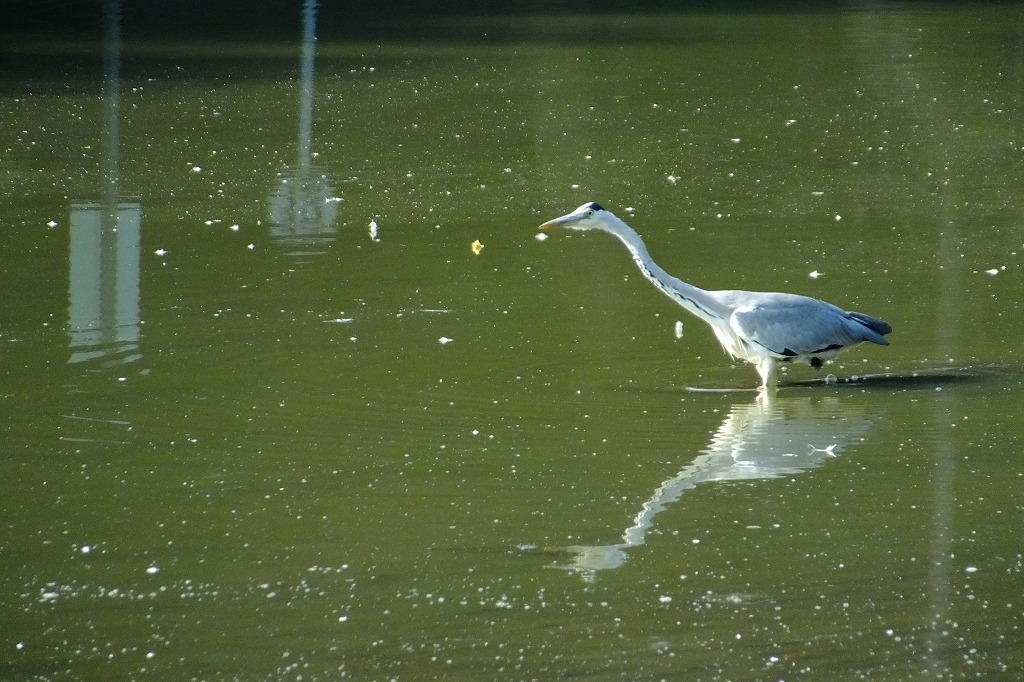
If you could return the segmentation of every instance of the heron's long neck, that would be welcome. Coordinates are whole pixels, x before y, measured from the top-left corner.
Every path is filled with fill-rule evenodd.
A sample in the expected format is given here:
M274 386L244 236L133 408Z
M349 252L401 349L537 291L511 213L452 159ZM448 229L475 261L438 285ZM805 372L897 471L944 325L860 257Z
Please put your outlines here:
M729 310L706 291L685 282L669 274L653 261L642 239L638 233L615 216L611 230L626 246L640 270L659 290L693 314L707 321L728 319Z

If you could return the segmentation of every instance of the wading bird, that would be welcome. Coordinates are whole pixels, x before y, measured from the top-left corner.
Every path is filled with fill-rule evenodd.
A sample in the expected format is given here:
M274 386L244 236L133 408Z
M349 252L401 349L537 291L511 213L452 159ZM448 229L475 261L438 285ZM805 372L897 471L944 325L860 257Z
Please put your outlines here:
M732 357L755 364L762 381L762 389L774 388L777 383L777 371L781 363L803 362L817 368L847 348L866 341L882 345L889 345L884 336L892 331L891 326L882 320L855 312L848 312L827 302L796 294L731 290L707 291L684 282L670 275L653 261L639 234L616 216L596 203L587 203L568 214L541 224L540 229L559 227L576 230L601 230L613 234L625 244L642 273L661 291L692 314L709 324L724 348Z

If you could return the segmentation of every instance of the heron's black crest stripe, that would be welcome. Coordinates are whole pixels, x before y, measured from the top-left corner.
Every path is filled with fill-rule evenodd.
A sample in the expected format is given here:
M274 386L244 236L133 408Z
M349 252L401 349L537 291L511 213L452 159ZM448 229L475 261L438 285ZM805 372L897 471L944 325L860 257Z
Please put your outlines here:
M588 206L588 208L592 210L599 211L604 210L602 206L601 206L595 202L591 202Z

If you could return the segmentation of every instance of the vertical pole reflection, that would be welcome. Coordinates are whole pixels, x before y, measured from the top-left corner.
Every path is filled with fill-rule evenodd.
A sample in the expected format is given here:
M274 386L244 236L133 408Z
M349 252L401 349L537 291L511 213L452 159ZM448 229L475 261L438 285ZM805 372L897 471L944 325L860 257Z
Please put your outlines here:
M120 26L121 8L119 0L105 0L103 5L104 29L104 54L101 184L99 200L73 203L70 208L69 326L71 365L104 357L115 365L139 359L139 309L141 210L139 202L120 202L120 174L119 169L120 119L119 96L121 47Z
M956 475L956 461L953 443L954 433L951 422L955 402L951 393L938 393L934 405L935 422L940 425L934 456L932 500L932 526L929 561L930 622L925 650L926 662L925 675L926 679L941 679L949 666L946 653L949 649L951 597L951 551L953 527L954 483ZM961 307L960 266L963 260L957 257L958 236L955 230L955 219L944 220L945 227L940 238L939 255L943 265L939 307L939 346L944 356L951 358L955 355Z
M298 162L299 173L304 173L310 164L312 131L312 110L314 83L313 79L314 71L316 14L317 8L317 0L305 0L303 7L303 29L301 59L301 87L299 121Z
M121 47L120 24L121 13L120 0L104 0L103 11L105 28L104 33L104 78L102 90L104 111L102 156L104 188L103 197L108 206L117 202L119 185L119 152L120 132L119 119L120 115L119 100Z
M297 151L297 166L283 169L268 200L268 218L270 234L282 243L305 249L295 251L290 255L305 256L320 252L305 250L312 246L317 247L333 240L339 200L334 194L334 188L326 172L313 165L312 136L314 89L317 0L305 0L302 7L303 29L301 51L299 101L299 117Z
M951 589L952 571L951 561L954 526L953 520L955 499L954 484L957 473L954 439L956 431L952 424L956 399L953 392L937 393L934 404L934 418L936 425L932 497L932 526L929 561L930 622L925 650L925 665L922 677L930 680L946 678L954 659L951 628L952 593ZM959 325L963 308L962 270L964 261L959 255L960 239L954 207L964 205L955 192L955 183L946 178L938 184L936 215L941 221L938 249L940 275L937 320L938 347L943 358L954 359L959 347ZM932 128L929 138L936 142L927 160L931 167L948 170L951 164L949 148L956 143L945 134L948 112L938 110L934 101L922 107Z

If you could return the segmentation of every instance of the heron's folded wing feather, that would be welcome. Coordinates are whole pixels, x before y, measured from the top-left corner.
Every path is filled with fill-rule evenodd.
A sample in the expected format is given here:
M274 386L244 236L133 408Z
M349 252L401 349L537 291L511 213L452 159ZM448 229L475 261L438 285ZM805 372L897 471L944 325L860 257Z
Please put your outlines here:
M730 317L730 327L749 344L762 349L781 359L810 354L843 347L864 340L852 336L845 320L847 313L828 303L801 297L780 297L778 301L770 299L764 303L739 306Z

